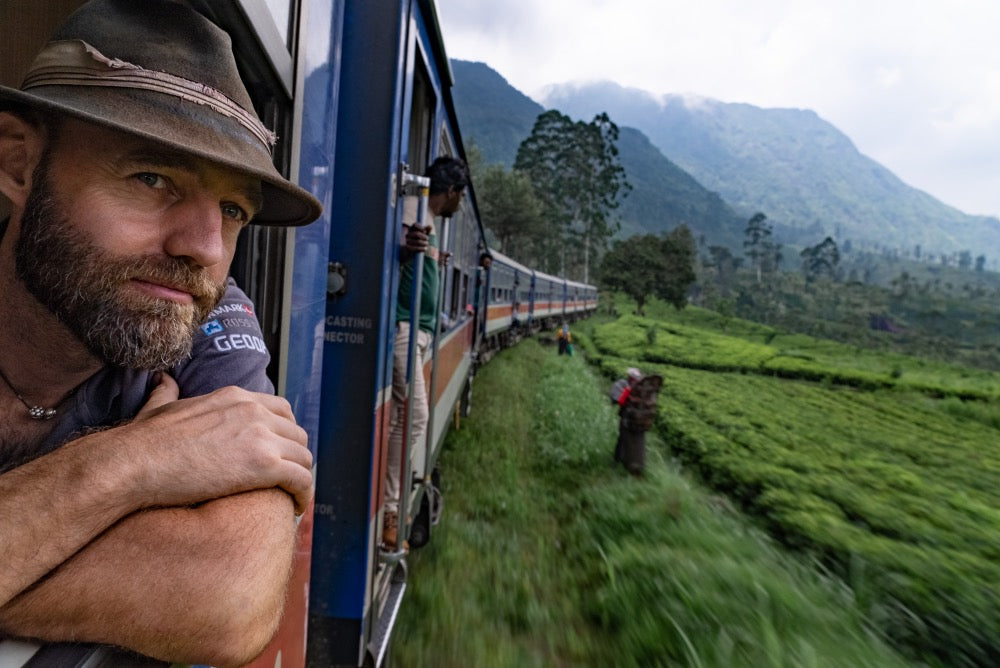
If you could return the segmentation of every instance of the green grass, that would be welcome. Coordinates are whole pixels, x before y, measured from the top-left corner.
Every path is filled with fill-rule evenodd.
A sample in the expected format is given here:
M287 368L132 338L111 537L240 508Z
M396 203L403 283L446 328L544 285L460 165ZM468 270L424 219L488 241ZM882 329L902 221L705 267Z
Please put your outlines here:
M967 666L995 665L1000 648L1000 511L997 501L1000 484L1000 402L997 398L998 374L889 354L883 356L830 342L789 335L750 323L738 323L724 333L706 312L682 312L654 320L626 317L593 326L591 339L579 336L581 345L610 377L635 364L665 376L657 428L670 447L712 487L734 498L784 543L811 554L855 585L871 618L898 643L925 662ZM766 352L793 339L809 372L774 373ZM655 325L656 337L646 335Z
M428 546L410 556L410 583L395 633L393 660L403 666L890 666L908 665L876 636L862 614L872 609L871 593L848 587L817 564L788 554L739 515L725 498L704 492L681 475L656 434L650 434L646 474L636 479L611 462L618 420L604 394L607 382L596 378L580 357L560 357L531 339L495 358L475 379L475 398L491 396L491 403L475 403L472 416L450 435L441 459L445 499L444 516Z

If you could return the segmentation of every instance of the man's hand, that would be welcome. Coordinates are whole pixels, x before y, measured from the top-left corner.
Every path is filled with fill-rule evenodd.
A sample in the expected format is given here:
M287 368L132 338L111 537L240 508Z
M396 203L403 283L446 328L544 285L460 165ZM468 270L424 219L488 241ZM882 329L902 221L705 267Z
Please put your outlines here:
M280 397L246 391L236 387L225 387L206 395L178 400L178 385L166 372L133 422L101 434L122 441L121 450L134 464L132 491L138 500L137 508L189 505L250 490L279 487L294 497L296 512L303 512L313 495L312 456L308 449L306 432L297 425L288 402Z
M426 252L429 246L429 238L430 226L420 227L415 225L406 226L405 247L409 253L414 254L422 252Z

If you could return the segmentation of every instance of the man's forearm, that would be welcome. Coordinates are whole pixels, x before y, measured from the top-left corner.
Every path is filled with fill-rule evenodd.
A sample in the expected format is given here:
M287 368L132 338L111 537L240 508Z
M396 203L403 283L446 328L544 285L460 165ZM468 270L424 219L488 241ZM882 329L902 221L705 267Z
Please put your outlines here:
M126 517L26 593L0 609L0 628L13 635L48 640L75 640L115 644L164 660L222 665L244 663L261 651L277 628L294 550L295 530L292 499L281 490L271 489L244 493L211 501L195 508L149 510Z
M3 567L0 576L0 607L5 604L74 554L123 516L135 510L117 492L119 473L123 468L116 459L114 437L102 434L80 439L56 451L3 474L0 478L0 563Z

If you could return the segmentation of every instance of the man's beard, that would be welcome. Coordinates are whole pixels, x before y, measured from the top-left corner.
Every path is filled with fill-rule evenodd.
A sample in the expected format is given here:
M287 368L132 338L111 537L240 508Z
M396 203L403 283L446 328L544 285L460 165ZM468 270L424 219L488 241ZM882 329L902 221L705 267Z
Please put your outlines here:
M16 274L35 298L46 307L97 357L107 364L132 369L168 369L189 355L194 333L210 311L220 302L226 285L213 283L203 268L192 267L188 260L166 256L123 258L97 247L81 232L72 228L67 215L55 198L47 174L47 155L35 172L33 189L26 202L15 250ZM133 279L165 284L192 294L194 303L183 304L142 294L126 286Z

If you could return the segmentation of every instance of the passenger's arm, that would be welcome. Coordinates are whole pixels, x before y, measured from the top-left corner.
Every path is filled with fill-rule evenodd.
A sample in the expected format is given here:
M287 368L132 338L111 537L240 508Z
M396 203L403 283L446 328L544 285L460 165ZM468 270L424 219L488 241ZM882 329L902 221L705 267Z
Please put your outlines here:
M188 505L256 489L281 487L293 495L300 510L310 501L312 488L311 461L304 430L296 425L286 400L229 387L201 397L176 401L177 385L166 374L140 415L128 425L91 434L0 476L0 603L0 607L58 566L121 518L142 509Z
M144 510L123 519L37 585L0 609L0 627L12 635L49 641L73 639L121 646L167 661L241 666L262 651L277 629L294 550L295 530L292 498L282 490L270 489L233 495L192 508Z

